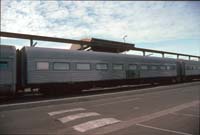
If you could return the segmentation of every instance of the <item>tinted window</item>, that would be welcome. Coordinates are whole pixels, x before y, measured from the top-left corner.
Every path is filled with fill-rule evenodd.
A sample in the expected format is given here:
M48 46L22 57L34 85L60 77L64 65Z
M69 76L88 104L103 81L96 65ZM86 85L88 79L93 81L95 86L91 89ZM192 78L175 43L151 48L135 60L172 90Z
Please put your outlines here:
M136 70L137 68L137 66L132 64L131 63L128 67L129 70Z
M0 61L0 70L7 70L8 68L8 62L4 61Z
M47 62L37 62L37 67L36 65L37 70L48 70L49 68L49 63Z
M194 66L190 66L190 70L194 70L196 68Z
M165 70L167 68L164 66L160 66L161 71L162 70Z
M53 66L54 70L69 70L69 63L60 63L57 62L56 64L55 62Z
M141 65L141 70L147 70L149 68L145 65Z
M195 67L193 66L191 66L192 70L195 70Z
M113 70L123 70L123 65L121 64L113 64Z
M169 70L174 70L175 68L175 66L166 66L166 69Z
M151 70L157 70L159 68L156 66L151 66Z
M168 70L171 70L171 67L170 66L166 66L167 71Z
M188 70L192 70L192 66L187 66L186 69Z
M107 70L108 68L108 64L103 63L100 63L96 64L96 69L99 70Z
M78 63L80 64L76 64L76 69L79 70L90 70L90 64L84 64Z

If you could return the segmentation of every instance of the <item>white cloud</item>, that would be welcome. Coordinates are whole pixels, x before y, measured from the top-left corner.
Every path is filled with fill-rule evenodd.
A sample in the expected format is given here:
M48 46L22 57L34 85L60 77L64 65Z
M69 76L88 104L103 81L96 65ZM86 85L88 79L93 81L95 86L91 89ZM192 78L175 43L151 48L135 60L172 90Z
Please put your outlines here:
M153 42L165 40L176 39L195 38L199 38L200 34L200 9L197 7L200 6L200 2L166 2L162 1L158 2L136 1L97 1L35 1L14 1L2 0L1 17L1 30L5 31L26 33L69 38L74 38L78 39L84 37L97 37L114 40L122 41L122 35L128 35L127 42Z

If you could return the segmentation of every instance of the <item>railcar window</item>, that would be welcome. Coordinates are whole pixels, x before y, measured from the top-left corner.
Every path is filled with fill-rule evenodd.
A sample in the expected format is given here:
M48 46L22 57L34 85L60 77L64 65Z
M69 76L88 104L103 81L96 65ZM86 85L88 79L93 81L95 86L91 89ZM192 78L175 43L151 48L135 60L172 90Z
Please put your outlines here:
M175 68L176 67L172 65L168 66L170 65L166 66L166 69L169 70L174 70Z
M166 70L170 70L170 66L166 66Z
M79 70L90 70L91 69L90 64L84 63L80 63L76 64L76 69Z
M151 68L150 66L151 70L157 70L159 68L156 66L151 66Z
M53 64L53 69L56 70L69 70L69 63L59 62L57 62Z
M113 70L123 70L123 65L121 64L113 64Z
M193 66L187 66L188 71L189 70L193 70Z
M147 70L149 68L145 65L142 65L141 68L143 70Z
M195 70L195 66L192 66L192 69Z
M166 70L166 67L164 66L160 66L161 71L162 70ZM170 66L169 65L169 67L170 67Z
M7 70L8 68L8 62L4 61L0 61L0 70Z
M195 66L190 66L190 70L195 70Z
M100 63L96 64L96 69L99 70L107 70L108 68L108 64L103 63Z
M129 64L128 69L131 70L136 70L137 68L137 66L132 64Z
M48 70L49 68L49 63L47 62L37 62L36 66L37 70Z

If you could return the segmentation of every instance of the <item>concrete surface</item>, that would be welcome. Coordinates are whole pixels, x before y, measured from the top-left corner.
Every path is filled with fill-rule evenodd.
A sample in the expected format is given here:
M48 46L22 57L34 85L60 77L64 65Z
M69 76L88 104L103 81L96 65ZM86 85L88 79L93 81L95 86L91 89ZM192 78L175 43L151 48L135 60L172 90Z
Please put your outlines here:
M93 98L86 100L81 100L74 102L62 101L62 104L51 102L47 105L31 107L26 108L24 105L20 107L9 109L9 106L2 108L0 112L0 134L49 134L56 135L54 134L79 135L107 134L114 135L163 135L199 135L200 117L200 83L189 83L187 84L181 84L156 88L151 88L151 92L147 91L139 94L133 94L125 92L127 94L122 94L105 96L105 98L102 96L95 99L95 95Z

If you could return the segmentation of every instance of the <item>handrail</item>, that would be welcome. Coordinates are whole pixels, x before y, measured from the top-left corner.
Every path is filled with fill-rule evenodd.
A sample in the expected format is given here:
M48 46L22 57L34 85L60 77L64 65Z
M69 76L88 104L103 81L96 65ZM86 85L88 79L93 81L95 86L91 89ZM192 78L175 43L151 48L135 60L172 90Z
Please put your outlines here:
M1 31L0 33L0 37L18 38L23 39L29 39L30 41L30 45L34 47L33 40L48 41L54 42L69 43L83 45L90 45L90 46L94 45L93 42L80 40L69 39L61 38L52 37L44 36L35 35L25 34L18 33L4 32ZM145 52L159 53L163 55L162 56L164 59L164 55L167 54L176 55L178 60L180 56L185 56L189 58L190 61L191 57L196 58L200 61L200 56L191 55L187 54L178 53L163 51L148 49L142 48L138 48L134 46L131 47L130 44L127 49L131 50L142 51L144 56L145 56ZM123 47L124 43L122 41L122 46L117 46L119 47ZM104 41L106 41L105 39ZM119 41L118 43L120 43Z

